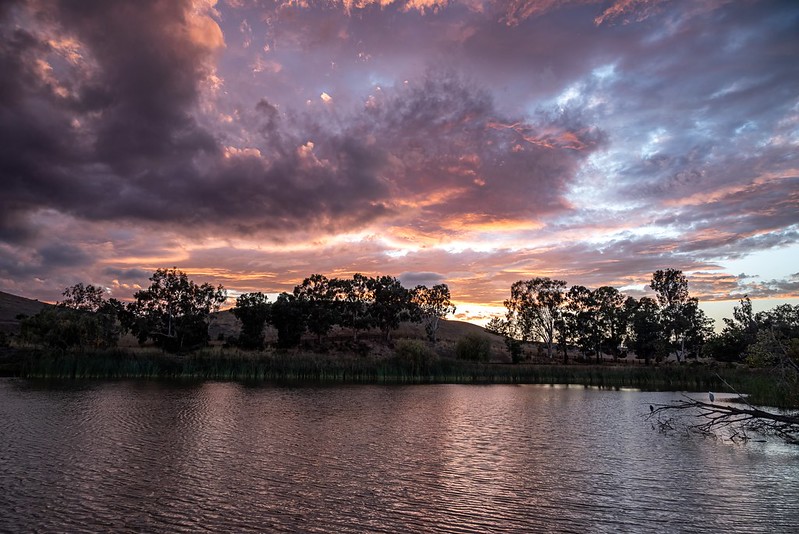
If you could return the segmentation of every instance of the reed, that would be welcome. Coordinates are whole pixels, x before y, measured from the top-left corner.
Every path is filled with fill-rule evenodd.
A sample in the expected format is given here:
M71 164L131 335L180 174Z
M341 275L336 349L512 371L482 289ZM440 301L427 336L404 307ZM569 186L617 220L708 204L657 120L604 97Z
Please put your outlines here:
M478 384L553 384L576 385L613 389L626 388L655 391L693 391L738 392L749 394L752 402L771 406L796 407L799 403L795 389L775 387L774 377L765 371L742 368L717 369L709 366L691 365L653 367L637 366L550 365L530 364L517 365L466 361L450 358L431 358L420 363L418 357L410 358L405 354L380 359L367 357L280 351L254 352L214 348L186 355L172 355L156 350L127 350L115 349L80 352L65 352L34 350L18 352L10 365L15 376L35 378L112 379L142 378L259 381L301 383L406 384L443 383Z

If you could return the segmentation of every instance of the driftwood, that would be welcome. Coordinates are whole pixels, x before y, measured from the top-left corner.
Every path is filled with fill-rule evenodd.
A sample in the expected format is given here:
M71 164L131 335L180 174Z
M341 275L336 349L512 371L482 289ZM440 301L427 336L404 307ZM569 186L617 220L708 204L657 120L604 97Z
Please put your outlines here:
M686 425L686 430L708 436L717 436L720 431L727 431L729 439L733 441L747 441L751 439L746 431L750 431L765 435L774 435L789 443L799 445L799 412L795 411L789 413L772 411L751 405L748 401L725 381L719 377L738 396L731 401L716 402L713 393L708 394L709 402L688 397L668 404L649 405L650 411L647 418L662 431L676 430L677 424L671 414L678 414L690 416L694 422Z
M799 415L773 412L749 405L743 398L739 397L739 401L743 400L743 406L701 401L687 397L683 400L679 400L670 404L651 406L648 418L662 431L675 430L677 425L670 414L682 412L691 416L695 422L686 426L687 430L702 434L715 436L719 431L729 430L729 438L734 441L746 441L751 439L746 431L775 435L789 443L799 444Z

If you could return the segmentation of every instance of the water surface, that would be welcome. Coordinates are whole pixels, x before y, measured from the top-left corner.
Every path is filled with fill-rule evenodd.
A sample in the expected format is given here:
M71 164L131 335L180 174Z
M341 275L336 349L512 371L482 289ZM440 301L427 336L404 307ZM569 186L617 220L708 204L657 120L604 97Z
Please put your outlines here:
M694 437L664 436L643 419L650 403L666 402L677 394L537 386L435 386L249 387L234 383L177 384L150 382L44 383L0 379L0 531L138 532L143 531L443 532L508 531L618 532L795 532L799 521L799 449L775 443L750 443L744 446Z

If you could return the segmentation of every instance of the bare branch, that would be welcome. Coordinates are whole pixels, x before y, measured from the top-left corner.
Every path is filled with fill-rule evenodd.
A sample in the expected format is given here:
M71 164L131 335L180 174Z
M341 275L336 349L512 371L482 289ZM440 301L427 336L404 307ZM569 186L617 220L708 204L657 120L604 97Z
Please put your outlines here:
M702 434L711 434L722 429L731 429L730 439L737 441L751 439L746 435L746 430L756 431L765 434L774 434L789 443L799 444L799 414L793 413L777 413L755 407L747 403L742 407L729 404L719 404L702 401L685 396L685 400L679 400L672 403L652 406L647 419L654 419L660 423L664 420L664 415L676 412L683 412L701 421L687 426L688 429Z

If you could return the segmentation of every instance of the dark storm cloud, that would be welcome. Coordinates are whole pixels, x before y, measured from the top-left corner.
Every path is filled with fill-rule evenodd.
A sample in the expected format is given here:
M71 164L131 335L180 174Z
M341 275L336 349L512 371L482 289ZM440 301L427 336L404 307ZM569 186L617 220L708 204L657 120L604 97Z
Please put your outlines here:
M503 202L510 216L556 210L561 204L559 197L579 158L567 152L558 137L573 128L560 117L543 119L542 131L517 119L499 117L490 96L464 82L452 73L432 73L345 119L351 124L335 125L329 117L290 112L282 115L264 98L255 105L255 115L260 116L262 139L253 141L261 153L232 151L194 119L201 83L210 72L210 62L221 37L214 34L215 24L191 22L188 7L180 3L146 2L134 5L103 2L48 4L37 15L49 21L36 35L15 29L10 19L2 25L6 38L1 60L12 75L1 86L8 103L0 128L5 149L0 163L12 180L4 201L4 232L9 233L25 212L47 207L93 220L135 220L190 225L195 230L216 227L246 233L262 230L297 230L311 225L331 231L357 227L395 212L389 198L442 194L452 202L440 202L423 208L432 218L467 212L489 203ZM53 56L53 38L68 35L80 41L83 66L61 65L66 82L47 80L36 69ZM581 148L597 146L602 136L597 130L580 126ZM534 189L539 202L531 204L528 199ZM287 116L299 124L286 124Z
M0 202L3 212L19 214L47 207L87 217L97 216L107 204L123 207L137 201L126 197L146 169L159 167L169 161L173 166L194 156L198 150L214 151L213 137L197 128L188 112L196 97L196 85L202 74L203 49L173 30L183 22L183 4L177 2L124 4L107 2L39 3L34 9L9 9L0 23L0 62L3 72L0 93L4 97L0 106L0 164L7 193ZM68 38L78 43L79 51L66 58L59 47ZM19 22L28 22L28 29L19 29Z
M202 224L217 220L223 227L232 219L232 226L246 228L268 218L276 222L270 226L297 226L296 218L317 213L333 217L348 210L343 198L330 202L318 188L310 193L290 183L299 172L296 154L268 167L245 158L223 159L220 146L211 133L201 128L190 114L198 98L199 84L208 71L206 62L212 51L213 32L197 37L186 31L187 6L177 2L147 2L128 4L101 2L46 4L39 16L49 18L55 27L41 28L39 36L16 28L12 17L4 20L0 65L5 74L0 84L3 105L0 117L0 162L6 193L2 198L2 233L18 238L25 234L25 213L48 207L82 217L101 220L127 219ZM39 71L52 52L52 31L77 36L90 72L58 95ZM364 182L363 173L370 171L369 156L356 146L349 152L342 146L341 167L353 184L348 194L373 196L374 184ZM367 206L352 223L371 218L367 211L381 212L380 207ZM308 171L319 185L332 181L318 172Z

